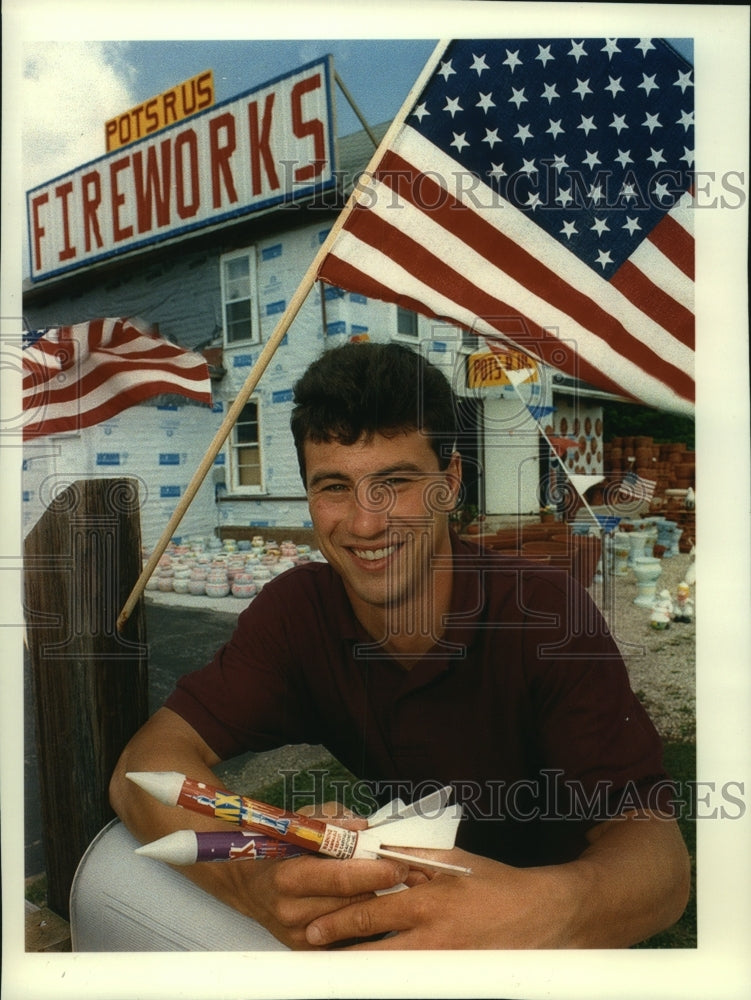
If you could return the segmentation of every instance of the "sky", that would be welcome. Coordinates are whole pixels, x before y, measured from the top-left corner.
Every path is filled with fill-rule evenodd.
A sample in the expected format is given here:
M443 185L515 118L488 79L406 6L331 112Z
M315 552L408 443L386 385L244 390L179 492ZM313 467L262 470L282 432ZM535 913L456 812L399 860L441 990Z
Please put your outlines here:
M377 124L394 116L435 46L436 40L328 40L302 39L266 41L208 41L184 40L31 42L24 46L21 90L23 113L23 180L25 190L104 154L104 123L110 118L206 70L213 70L216 103L233 97L329 53L333 55L335 69L370 125ZM338 132L343 136L362 127L340 90L336 94Z

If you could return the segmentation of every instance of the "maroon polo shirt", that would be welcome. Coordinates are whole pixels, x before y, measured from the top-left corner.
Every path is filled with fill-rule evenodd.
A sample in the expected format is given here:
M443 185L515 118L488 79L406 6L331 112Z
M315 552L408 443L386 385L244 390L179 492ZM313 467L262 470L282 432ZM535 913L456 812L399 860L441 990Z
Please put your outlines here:
M417 798L441 784L452 783L465 815L456 843L467 849L517 866L561 862L577 856L585 845L584 834L592 824L636 806L667 808L671 792L662 766L660 738L631 689L621 656L593 602L567 573L477 550L453 538L453 559L436 562L434 573L454 572L451 608L441 640L407 670L382 651L356 620L339 577L326 563L311 562L297 567L272 580L240 615L234 635L206 667L182 678L166 704L194 727L221 759L296 743L321 744L365 783L356 790L362 802Z

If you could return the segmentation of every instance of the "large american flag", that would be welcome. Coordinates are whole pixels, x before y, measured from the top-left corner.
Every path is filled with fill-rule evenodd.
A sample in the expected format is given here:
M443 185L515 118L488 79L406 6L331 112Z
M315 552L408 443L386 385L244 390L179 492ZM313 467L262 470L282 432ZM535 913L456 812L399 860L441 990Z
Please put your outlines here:
M132 405L161 394L179 394L211 406L212 399L208 365L201 355L180 348L128 319L106 318L24 334L23 379L24 439L81 429L111 418Z
M435 53L417 96L393 124L357 193L357 201L318 271L323 281L456 323L494 343L509 341L543 362L605 390L672 412L692 414L694 393L694 245L691 222L694 127L692 66L663 39L454 40Z

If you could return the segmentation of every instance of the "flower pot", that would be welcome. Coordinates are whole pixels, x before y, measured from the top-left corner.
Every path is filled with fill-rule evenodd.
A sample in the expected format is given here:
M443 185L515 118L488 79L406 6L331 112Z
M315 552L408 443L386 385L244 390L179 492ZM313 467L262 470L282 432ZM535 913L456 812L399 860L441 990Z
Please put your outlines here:
M231 586L231 591L234 597L248 599L254 596L257 591L257 587L252 576L247 573L240 573L235 576Z
M532 553L561 556L567 554L568 550L568 546L563 543L550 540L541 540L537 541L527 541L522 544L522 553Z
M550 565L571 571L571 560L568 545L548 540L522 542L522 557L527 558L546 560Z
M646 531L637 530L630 532L628 536L630 549L629 554L629 565L633 568L636 560L647 555L651 555L651 551L648 553L648 542L650 537Z
M663 570L659 559L652 557L644 557L636 560L633 570L637 580L637 595L633 603L639 606L650 608L654 605L656 593L656 583Z
M675 523L673 528L665 554L666 559L680 554L680 540L683 533L683 529L679 524Z
M622 532L618 531L613 533L612 540L612 565L611 574L615 576L627 576L629 571L628 561L630 553L630 536Z

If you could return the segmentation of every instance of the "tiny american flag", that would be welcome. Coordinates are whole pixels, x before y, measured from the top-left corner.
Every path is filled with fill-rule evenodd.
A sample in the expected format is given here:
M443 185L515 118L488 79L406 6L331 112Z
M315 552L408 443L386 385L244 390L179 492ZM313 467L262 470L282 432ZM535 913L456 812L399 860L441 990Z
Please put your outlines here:
M538 359L599 388L669 411L692 414L694 393L694 242L692 233L693 137L693 67L663 39L454 40L436 52L417 87L418 96L395 120L356 194L356 201L318 271L324 281L457 324L506 348L509 342Z
M125 409L162 393L180 394L210 406L212 401L208 364L201 355L185 350L142 328L133 320L109 318L24 334L23 377L24 440L29 440L40 436L79 430L111 418Z
M634 472L628 472L618 487L617 495L617 499L622 502L639 501L651 501L654 495L656 486L656 482L640 476Z

